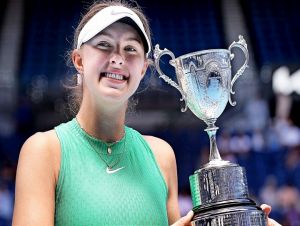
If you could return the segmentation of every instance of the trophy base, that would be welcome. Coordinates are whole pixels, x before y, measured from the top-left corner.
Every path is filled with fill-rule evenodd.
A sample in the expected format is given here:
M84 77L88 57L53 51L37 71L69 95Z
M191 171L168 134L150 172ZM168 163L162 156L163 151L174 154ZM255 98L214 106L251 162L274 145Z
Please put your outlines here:
M266 216L262 210L258 207L254 205L232 205L234 206L221 207L219 208L215 206L214 208L208 208L205 210L200 211L198 207L193 209L195 213L192 222L192 226L267 226Z

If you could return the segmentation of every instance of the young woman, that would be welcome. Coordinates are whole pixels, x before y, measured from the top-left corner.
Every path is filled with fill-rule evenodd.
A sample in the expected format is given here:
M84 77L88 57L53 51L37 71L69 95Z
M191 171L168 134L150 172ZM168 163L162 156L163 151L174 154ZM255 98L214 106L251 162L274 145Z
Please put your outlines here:
M71 55L73 63L78 73L77 78L77 88L80 92L79 111L74 119L58 126L53 130L35 134L26 141L21 150L18 164L16 184L16 194L13 225L149 225L189 225L193 215L191 211L187 216L180 218L177 197L177 180L175 156L171 147L164 141L155 137L142 135L134 129L125 126L125 116L129 99L137 89L149 65L148 55L151 50L150 32L147 20L140 10L118 2L104 2L94 4L82 19L75 32L74 49Z

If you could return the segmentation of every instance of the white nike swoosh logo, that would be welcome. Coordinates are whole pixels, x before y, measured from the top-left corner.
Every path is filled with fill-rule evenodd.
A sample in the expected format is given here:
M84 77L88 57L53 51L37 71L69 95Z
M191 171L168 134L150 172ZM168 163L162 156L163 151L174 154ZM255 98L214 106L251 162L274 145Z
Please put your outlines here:
M117 172L122 169L126 167L121 167L114 170L113 170L108 167L107 166L106 171L108 174L112 174Z

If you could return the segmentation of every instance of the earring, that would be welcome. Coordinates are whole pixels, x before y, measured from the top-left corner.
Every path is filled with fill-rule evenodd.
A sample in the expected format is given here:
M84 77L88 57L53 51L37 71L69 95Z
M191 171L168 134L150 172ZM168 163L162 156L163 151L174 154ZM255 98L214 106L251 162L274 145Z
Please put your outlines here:
M77 86L81 85L82 83L82 78L81 74L78 73L76 76L77 78L76 77L77 81Z

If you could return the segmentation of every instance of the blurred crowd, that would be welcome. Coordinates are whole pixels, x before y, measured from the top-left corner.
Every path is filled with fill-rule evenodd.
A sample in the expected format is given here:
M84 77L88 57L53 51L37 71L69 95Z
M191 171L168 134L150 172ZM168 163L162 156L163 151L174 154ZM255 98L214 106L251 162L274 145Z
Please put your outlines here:
M251 194L260 203L266 203L272 206L272 216L284 225L289 225L293 226L300 225L300 193L300 129L288 120L279 119L274 121L271 125L264 130L255 130L248 133L242 132L231 134L226 131L222 132L219 138L219 146L222 151L222 156L232 162L238 163L246 168L247 172L249 186Z

